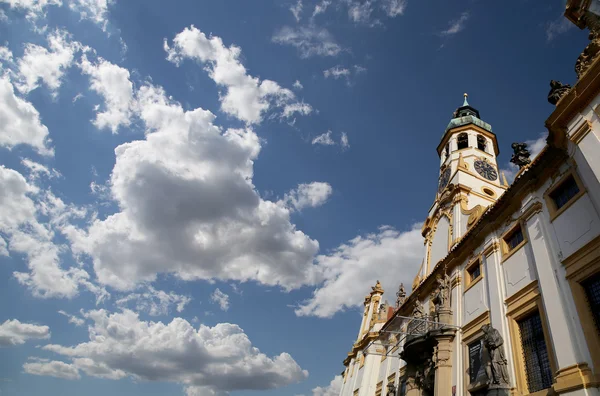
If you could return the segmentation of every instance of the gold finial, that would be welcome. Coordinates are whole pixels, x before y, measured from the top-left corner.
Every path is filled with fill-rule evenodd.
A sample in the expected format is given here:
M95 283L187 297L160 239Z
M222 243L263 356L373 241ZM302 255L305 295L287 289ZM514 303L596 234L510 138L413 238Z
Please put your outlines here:
M469 104L467 100L468 96L468 94L466 93L462 94L464 95L464 99L463 106L468 106Z

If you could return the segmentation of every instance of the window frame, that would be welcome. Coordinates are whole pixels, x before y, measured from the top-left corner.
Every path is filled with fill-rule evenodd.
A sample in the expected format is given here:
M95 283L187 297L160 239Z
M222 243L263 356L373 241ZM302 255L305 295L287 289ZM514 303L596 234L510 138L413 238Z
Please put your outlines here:
M477 144L477 149L483 152L486 152L487 154L487 150L488 142L486 137L480 134L477 134L476 140ZM483 142L483 148L480 148L480 138Z
M526 230L525 224L522 219L518 219L507 231L505 231L500 239L502 254L502 262L507 260L518 251L526 244L528 243L528 236ZM517 245L513 249L509 248L507 241L517 230L519 227L523 236L523 240Z
M484 278L483 262L481 253L465 265L463 277L465 280L465 288L463 294L465 293L472 287L479 282ZM480 274L475 278L471 279L471 270L478 265L480 269Z
M543 195L545 201L548 208L551 222L563 213L572 205L582 197L587 191L582 181L574 168L571 168L566 172L545 191ZM555 202L551 195L565 183L570 176L571 178L572 176L580 191L576 194L560 208L557 207Z
M484 334L481 328L483 325L491 323L490 318L490 311L488 310L463 326L462 348L464 367L465 372L469 374L470 368L469 350L468 346L479 339L483 338ZM483 382L482 381L473 383L470 382L470 377L468 374L463 376L463 388L466 394L477 391L488 385L487 381Z
M556 357L554 347L551 341L547 318L538 285L538 281L535 280L505 300L507 307L507 314L509 329L510 339L516 376L515 383L518 391L522 396L532 395L541 396L554 394L553 387L555 383L557 368ZM548 388L532 393L529 392L525 363L523 357L523 349L518 322L536 312L539 313L542 324L542 328L552 375L552 385Z
M598 334L594 321L593 314L587 301L585 289L581 283L600 273L600 235L581 248L575 253L562 262L566 271L566 278L569 284L579 320L578 322L582 329L587 346L590 351L596 350L600 350L600 334ZM595 354L591 354L591 362L594 368L594 376L600 375L600 355Z
M463 132L458 134L456 139L457 145L457 150L455 151L458 151L466 149L470 147L469 142L469 135L467 132ZM466 146L464 147L460 147L459 142L460 144L461 136L466 136Z

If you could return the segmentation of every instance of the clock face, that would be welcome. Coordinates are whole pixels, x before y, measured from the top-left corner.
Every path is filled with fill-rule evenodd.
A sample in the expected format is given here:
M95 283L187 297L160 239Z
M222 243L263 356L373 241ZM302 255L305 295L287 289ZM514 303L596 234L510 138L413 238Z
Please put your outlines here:
M480 160L476 160L474 163L475 170L482 176L487 179L491 181L493 181L497 179L498 178L498 174L495 168L490 164L484 161Z
M441 175L439 181L438 189L438 193L441 193L442 191L447 185L449 181L451 170L450 168L446 168Z

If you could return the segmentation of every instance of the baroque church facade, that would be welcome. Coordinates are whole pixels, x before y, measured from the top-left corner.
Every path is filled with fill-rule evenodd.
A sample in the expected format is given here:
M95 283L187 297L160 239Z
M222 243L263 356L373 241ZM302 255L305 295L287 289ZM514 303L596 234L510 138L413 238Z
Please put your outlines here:
M344 361L343 381L340 396L412 396L555 395L600 396L600 0L568 0L565 16L579 27L590 29L590 42L575 64L578 79L573 87L552 80L548 101L557 106L545 123L549 133L546 147L531 161L525 144L514 143L512 161L521 168L510 186L499 172L496 160L498 144L492 128L468 102L467 98L454 114L437 149L440 160L440 174L436 197L422 228L425 248L424 259L412 285L410 296L400 285L395 306L387 306L382 299L384 291L378 281L364 300L364 312L356 341Z

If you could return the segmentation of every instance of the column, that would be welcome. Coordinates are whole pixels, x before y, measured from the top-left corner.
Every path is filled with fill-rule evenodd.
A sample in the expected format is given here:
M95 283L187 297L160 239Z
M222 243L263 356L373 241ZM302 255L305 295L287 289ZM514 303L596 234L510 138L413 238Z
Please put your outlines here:
M538 277L538 282L542 297L546 315L549 325L549 330L556 357L558 369L574 365L578 362L575 352L575 347L571 341L573 334L569 328L570 317L566 311L555 276L553 258L549 253L550 248L545 241L545 236L547 234L544 230L541 210L541 208L535 212L527 220L527 231L533 254ZM550 350L552 345L547 345Z
M455 329L445 334L441 334L434 336L438 342L437 349L435 375L434 392L434 396L452 396L452 345L455 333Z

